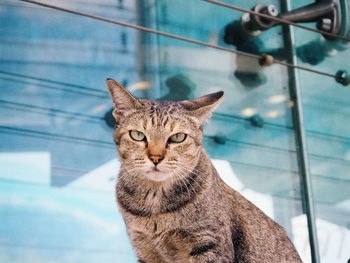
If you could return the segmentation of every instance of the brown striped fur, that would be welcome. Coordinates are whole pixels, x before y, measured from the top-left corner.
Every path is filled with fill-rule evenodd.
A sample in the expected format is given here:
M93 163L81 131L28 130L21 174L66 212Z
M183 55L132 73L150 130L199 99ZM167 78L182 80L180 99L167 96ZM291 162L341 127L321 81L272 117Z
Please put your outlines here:
M223 97L223 92L211 94L192 101L172 102L134 99L118 82L108 79L107 85L115 106L113 114L117 122L114 138L117 145L121 166L116 190L119 207L125 221L130 239L140 262L149 263L202 263L217 262L222 263L255 262L264 263L301 262L295 249L282 228L251 203L222 181L202 146L202 126ZM169 137L177 133L187 133L186 139L180 143L169 143ZM147 138L142 141L134 141L128 132L132 130L142 132ZM156 165L150 160L149 155L162 156L162 160Z

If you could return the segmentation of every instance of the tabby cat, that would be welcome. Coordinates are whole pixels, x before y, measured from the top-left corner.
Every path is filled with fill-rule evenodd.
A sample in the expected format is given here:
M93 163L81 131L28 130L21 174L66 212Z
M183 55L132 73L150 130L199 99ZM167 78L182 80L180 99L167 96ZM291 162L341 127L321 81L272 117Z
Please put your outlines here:
M292 244L285 233L284 229L268 217L259 209L222 181L202 146L202 126L223 97L223 92L213 93L194 100L187 100L179 102L144 100L134 98L127 90L114 80L107 78L107 86L115 106L113 114L117 122L114 138L118 150L121 166L116 191L118 204L126 224L127 230L139 262L148 263L203 263L216 262L221 263L246 262L263 263L302 262Z

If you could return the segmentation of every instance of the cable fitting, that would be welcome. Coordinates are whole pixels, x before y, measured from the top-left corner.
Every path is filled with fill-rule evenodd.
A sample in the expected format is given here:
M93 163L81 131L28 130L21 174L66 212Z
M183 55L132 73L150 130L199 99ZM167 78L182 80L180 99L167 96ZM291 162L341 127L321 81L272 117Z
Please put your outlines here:
M336 82L337 82L343 85L344 86L346 86L350 84L350 76L348 72L344 70L338 70L335 76L335 78Z
M259 65L262 66L271 66L274 62L274 58L273 56L266 53L262 53L260 58L259 59Z

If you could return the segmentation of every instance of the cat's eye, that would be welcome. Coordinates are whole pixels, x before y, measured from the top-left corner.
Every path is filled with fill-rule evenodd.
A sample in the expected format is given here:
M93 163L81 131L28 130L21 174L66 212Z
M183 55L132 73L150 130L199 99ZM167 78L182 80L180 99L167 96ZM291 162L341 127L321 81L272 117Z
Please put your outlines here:
M143 133L135 130L131 130L129 133L131 138L136 141L143 141L146 137Z
M173 135L169 138L169 142L174 143L180 143L184 141L186 139L187 135L183 133L178 133Z

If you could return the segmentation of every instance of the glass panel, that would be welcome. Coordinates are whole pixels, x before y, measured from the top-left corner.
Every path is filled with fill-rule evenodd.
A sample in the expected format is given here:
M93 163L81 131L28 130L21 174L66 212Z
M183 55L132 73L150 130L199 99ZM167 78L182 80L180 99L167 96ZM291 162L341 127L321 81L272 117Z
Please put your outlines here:
M348 249L350 245L350 172L350 135L349 131L350 115L350 91L349 86L345 87L337 83L334 79L306 72L300 70L299 74L302 91L305 125L306 130L315 207L317 228L321 262L347 262L349 258ZM318 34L296 29L296 47L299 63L302 65L333 74L340 70L350 71L350 65L348 60L350 55L349 42L343 41L328 41ZM293 8L313 2L314 1L293 1ZM349 24L350 20L348 18L344 20Z
M225 100L205 129L205 146L219 172L227 183L244 195L285 228L306 263L309 258L307 225L301 202L300 185L294 142L288 84L287 68L276 65L262 69L254 59L118 26L21 2L1 1L0 6L0 85L1 89L0 164L0 219L7 228L0 228L0 262L134 262L135 258L128 240L123 222L115 206L114 187L118 166L111 128L107 124L110 119L111 102L105 89L105 77L112 77L123 84L138 97L175 100L189 99L219 90L225 90ZM225 27L233 21L238 21L243 13L199 1L129 1L64 0L47 1L61 6L141 25L199 40L257 54L268 51L283 60L285 51L280 27L273 28L257 38L236 40L230 44L225 39ZM259 2L250 0L239 3L241 7L250 8ZM279 5L277 0L261 2Z
M126 234L123 221L116 208L114 189L117 167L115 147L112 138L112 130L104 120L104 115L112 106L105 87L105 77L112 77L131 84L136 81L135 31L62 12L16 1L0 1L0 80L1 94L0 109L1 115L0 138L0 215L2 226L0 230L0 262L134 262L134 256ZM122 9L113 1L50 1L54 4L107 16L120 16L135 23L136 9L134 4L124 1Z
M255 59L233 55L229 53L168 38L158 37L158 51L160 74L160 95L152 98L183 100L221 90L225 91L225 99L204 130L205 138L205 146L221 175L228 184L239 191L285 228L305 262L310 261L307 225L300 198L300 184L295 154L294 135L292 125L287 68L276 65L266 68L260 67ZM285 54L283 37L275 37L283 34L280 27L273 28L256 38L244 38L235 34L240 39L229 44L225 39L225 29L227 25L240 19L242 13L203 2L191 2L182 0L176 1L157 1L157 29L171 33L256 54L269 52L284 60ZM261 1L245 1L239 3L239 7L250 8ZM279 1L267 1L273 4L279 6ZM230 0L225 2L233 4Z

